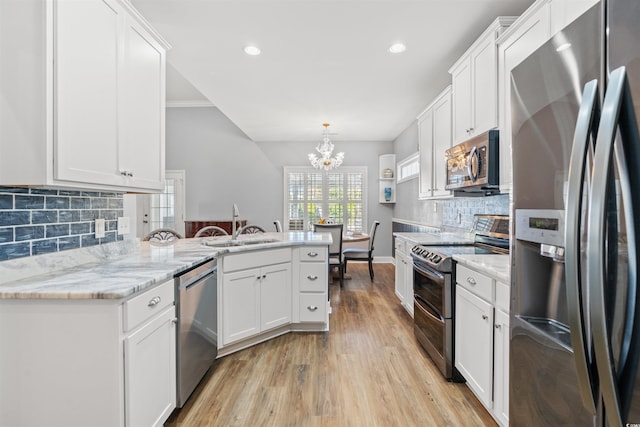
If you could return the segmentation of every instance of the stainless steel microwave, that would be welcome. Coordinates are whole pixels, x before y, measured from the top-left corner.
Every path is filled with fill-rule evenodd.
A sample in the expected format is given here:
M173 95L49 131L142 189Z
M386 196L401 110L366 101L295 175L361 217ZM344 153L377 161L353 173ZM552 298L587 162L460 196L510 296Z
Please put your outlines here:
M446 189L454 191L454 195L464 196L487 195L499 193L499 130L491 130L458 145L454 146L446 151L447 172Z

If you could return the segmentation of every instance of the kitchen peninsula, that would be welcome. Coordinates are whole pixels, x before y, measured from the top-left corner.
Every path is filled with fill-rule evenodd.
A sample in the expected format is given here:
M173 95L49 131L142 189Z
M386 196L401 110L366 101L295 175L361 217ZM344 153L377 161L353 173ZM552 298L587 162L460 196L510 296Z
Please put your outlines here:
M161 425L175 407L175 336L174 276L217 257L219 272L217 295L217 328L219 356L294 330L328 331L329 322L327 246L332 242L329 234L292 232L244 236L231 246L205 246L211 238L186 239L163 243L125 241L88 248L3 262L0 267L0 339L5 350L0 359L0 411L3 425L38 425L61 426L79 425L110 426ZM257 329L231 336L234 326L267 316L278 303L278 321L273 324L259 322ZM252 305L254 312L239 304L248 289L252 289L258 305ZM248 272L254 280L249 288L234 279ZM270 267L275 265L279 273L270 281ZM255 271L261 271L257 281Z

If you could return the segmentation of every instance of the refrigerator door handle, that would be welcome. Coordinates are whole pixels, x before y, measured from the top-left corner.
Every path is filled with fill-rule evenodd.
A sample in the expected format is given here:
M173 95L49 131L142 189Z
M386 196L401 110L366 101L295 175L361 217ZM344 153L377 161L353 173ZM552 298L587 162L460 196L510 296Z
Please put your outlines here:
M587 165L588 156L592 149L591 137L597 129L600 110L597 80L592 80L585 85L577 119L569 168L566 210L565 241L565 277L569 322L574 358L576 365L579 386L583 404L590 413L595 414L597 397L598 381L594 367L587 329L585 324L588 318L587 308L582 290L581 263L581 239L583 196L583 186L586 178L588 187L590 180L589 171Z
M630 406L638 368L638 351L640 347L640 330L637 325L640 320L638 310L640 299L637 290L637 262L635 224L635 213L640 213L640 204L636 192L640 190L640 174L636 169L630 173L627 164L638 166L640 162L640 151L637 124L627 80L625 66L612 71L603 106L600 126L597 138L591 199L589 209L589 230L587 246L588 262L587 275L589 290L591 294L590 303L591 321L595 355L607 422L611 426L622 425L627 416ZM627 244L629 261L626 316L624 323L623 340L617 371L614 360L608 323L607 302L605 298L605 287L617 286L607 282L607 273L605 269L607 225L608 190L616 187L611 181L614 176L612 157L614 149L624 208L625 223L628 240ZM615 142L618 129L621 135L621 142Z

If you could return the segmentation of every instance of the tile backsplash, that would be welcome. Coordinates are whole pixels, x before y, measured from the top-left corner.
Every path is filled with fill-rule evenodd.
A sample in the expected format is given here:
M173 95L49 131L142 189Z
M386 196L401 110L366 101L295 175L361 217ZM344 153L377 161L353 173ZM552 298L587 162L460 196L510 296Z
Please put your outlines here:
M123 239L117 233L117 218L123 215L123 193L34 188L9 187L0 187L0 261L97 245ZM106 222L106 233L104 238L96 239L95 234L95 222L96 218L104 218Z
M485 197L457 198L448 199L444 201L443 210L443 226L459 228L470 230L473 224L474 214L494 214L509 215L509 194L490 196Z

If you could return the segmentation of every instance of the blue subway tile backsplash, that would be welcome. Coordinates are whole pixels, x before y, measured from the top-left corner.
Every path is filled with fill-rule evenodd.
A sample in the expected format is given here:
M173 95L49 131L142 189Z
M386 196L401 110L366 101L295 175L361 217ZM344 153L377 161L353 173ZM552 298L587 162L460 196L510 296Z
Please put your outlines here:
M457 198L448 199L444 202L443 217L443 225L462 229L471 230L474 219L474 214L490 214L509 215L509 194L499 195L483 197Z
M102 244L123 239L117 233L117 218L123 215L123 193L49 189L33 189L18 187L0 187L0 261ZM104 238L95 238L94 221L98 218L104 218L106 222L106 233Z

